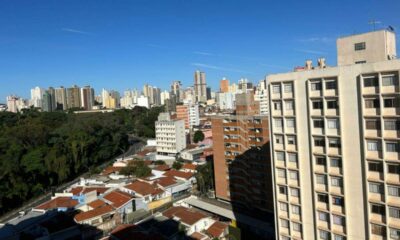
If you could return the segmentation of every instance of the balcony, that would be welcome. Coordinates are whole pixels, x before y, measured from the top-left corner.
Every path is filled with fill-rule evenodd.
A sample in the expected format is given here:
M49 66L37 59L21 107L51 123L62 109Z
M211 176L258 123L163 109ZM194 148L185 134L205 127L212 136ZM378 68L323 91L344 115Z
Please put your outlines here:
M375 116L380 115L380 108L364 108L364 115L367 116Z

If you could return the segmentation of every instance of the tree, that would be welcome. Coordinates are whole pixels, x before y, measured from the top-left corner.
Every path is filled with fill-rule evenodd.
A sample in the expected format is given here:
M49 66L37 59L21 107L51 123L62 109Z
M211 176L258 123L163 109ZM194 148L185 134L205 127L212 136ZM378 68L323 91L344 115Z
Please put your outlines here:
M135 161L134 162L133 160L128 162L127 166L123 167L119 172L121 175L130 176L134 175L136 171L137 167Z
M205 136L204 137L204 133L201 131L199 130L195 132L193 138L193 142L196 143L203 141Z
M178 170L182 168L183 164L179 161L175 161L172 166L172 168Z
M199 165L196 170L197 170L197 172L195 176L196 177L198 190L200 192L203 194L206 194L210 189L214 189L213 168L212 164L211 162L207 162L207 163L203 165Z
M161 160L158 160L153 163L156 165L166 165L165 161Z

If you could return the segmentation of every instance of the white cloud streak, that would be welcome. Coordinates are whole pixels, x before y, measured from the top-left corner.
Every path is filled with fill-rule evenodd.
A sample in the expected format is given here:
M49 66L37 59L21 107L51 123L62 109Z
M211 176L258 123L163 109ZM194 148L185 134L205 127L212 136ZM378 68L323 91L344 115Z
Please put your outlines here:
M238 69L228 68L223 67L219 66L212 65L201 63L191 63L192 66L196 66L196 67L212 69L217 70L227 71L231 72L246 73L252 73L250 72Z
M61 30L65 32L73 33L76 34L91 35L91 33L75 29L67 28L62 28Z
M322 55L327 54L326 52L313 50L305 49L294 49L295 51L305 53L318 55Z

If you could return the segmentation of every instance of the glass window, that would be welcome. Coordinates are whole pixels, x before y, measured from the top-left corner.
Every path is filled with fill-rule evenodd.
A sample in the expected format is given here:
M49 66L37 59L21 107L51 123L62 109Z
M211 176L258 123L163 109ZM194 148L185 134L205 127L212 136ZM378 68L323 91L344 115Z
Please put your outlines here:
M373 182L369 183L369 192L374 193L383 194L383 185L378 183L371 183Z
M344 218L344 217L337 215L333 215L333 223L336 225L344 226L345 223Z
M383 164L379 162L370 162L369 161L368 166L369 171L374 172L382 172L383 170Z
M297 232L301 232L301 224L293 222L292 224L293 230Z
M330 164L331 162L331 167L336 167L341 168L342 166L342 164L341 159L337 158L331 158Z
M379 81L378 76L376 76L372 77L364 78L364 87L377 87L379 85Z
M285 178L286 177L286 173L284 169L277 169L277 173L279 178Z
M329 139L329 147L334 148L339 148L341 147L340 140L341 139L333 138L331 139Z
M273 103L274 105L274 110L281 110L281 102L275 102Z
M293 110L293 101L285 101L286 110Z
M366 44L365 42L361 42L359 43L355 43L354 46L354 50L357 51L365 50L366 48Z
M292 93L293 91L293 87L292 83L286 83L288 84L284 84L284 89L285 93Z
M288 205L285 203L279 203L280 207L280 210L286 212L287 212L288 209Z
M323 109L323 102L321 101L313 101L312 104L313 109Z
M279 135L276 135L275 138L275 143L278 144L283 144L283 136Z
M337 82L335 81L326 81L325 83L325 87L327 90L336 89L337 89Z
M298 175L297 171L289 171L290 177L290 179L294 180L298 180Z
M398 152L399 150L398 143L396 142L386 142L386 151L389 152Z
M384 226L379 225L375 224L371 224L371 231L374 235L385 236L386 236L386 227Z
M380 99L365 99L365 108L378 108L380 107L379 100Z
M376 204L371 204L371 213L382 215L385 215L385 206Z
M300 207L296 205L292 205L292 213L298 215L300 215Z
M390 119L386 119L388 120L384 120L384 129L387 130L400 130L400 121L398 120Z
M280 93L280 85L272 85L273 90L272 88L273 92L274 93Z
M400 219L400 208L390 207L389 208L389 215L390 217Z
M287 136L288 143L289 145L293 145L296 144L296 140L295 136Z
M326 185L326 177L325 175L317 174L316 177L316 181L319 185L320 184Z
M317 165L321 165L325 166L326 164L326 158L324 157L316 157L316 163Z
M339 120L337 119L329 119L327 120L328 122L328 128L331 129L339 129Z
M344 204L343 198L342 197L338 197L334 196L332 198L332 204L338 206L343 206Z
M295 197L299 197L299 189L295 188L291 188L290 191L291 196Z
M389 184L388 189L388 195L396 197L400 197L400 187L396 186L390 186Z
M288 153L288 157L290 163L291 162L297 163L297 155L294 153Z
M278 161L284 161L285 160L284 153L285 152L276 152L276 157Z
M322 138L315 138L314 141L314 145L317 147L325 147L325 140Z
M314 128L323 128L324 126L324 120L322 119L314 119L313 122Z
M400 174L400 165L398 164L388 164L388 173L395 174Z
M346 238L340 235L336 235L335 233L334 238L334 240L343 240Z
M326 231L322 230L319 230L319 235L321 239L326 240L330 238L330 233Z
M374 140L367 140L367 150L370 151L379 151L380 148L379 147L378 141Z
M398 229L390 228L390 238L395 240L399 240L400 238L400 229Z
M393 108L397 107L398 103L397 105L396 100L395 98L387 98L383 99L385 109L386 108Z
M393 86L398 85L398 81L397 76L393 75L388 75L386 76L382 76L382 85L385 86Z
M288 220L282 219L281 219L280 223L281 221L281 226L284 228L288 228L289 227L289 223Z
M324 221L328 221L328 214L324 212L318 212L319 220Z
M311 85L311 90L314 91L318 91L322 89L322 85L321 82L312 82Z
M286 187L284 186L279 186L279 193L281 194L285 194L286 196Z
M282 128L283 123L282 125L282 119L274 119L275 127L278 128Z
M286 126L289 128L294 128L295 126L294 127L295 123L295 120L291 118L287 119L286 120Z
M328 195L324 194L318 194L317 196L318 202L328 203L329 200Z
M337 187L342 187L342 179L338 177L331 177L331 185Z
M328 100L327 103L327 108L330 109L338 109L338 105L337 100Z
M380 120L378 119L366 119L365 121L366 125L366 129L375 130L380 130Z

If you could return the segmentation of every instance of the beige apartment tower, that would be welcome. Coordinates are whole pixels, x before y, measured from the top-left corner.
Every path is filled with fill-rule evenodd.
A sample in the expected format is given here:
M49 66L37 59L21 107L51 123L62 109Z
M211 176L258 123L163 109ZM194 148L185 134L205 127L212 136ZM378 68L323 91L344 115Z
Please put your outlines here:
M338 55L338 67L322 66L301 71L270 75L266 78L269 84L271 151L273 162L276 239L400 239L400 145L400 99L399 82L400 60L394 60L395 49L380 48L388 42L395 44L393 32L385 30L341 38L337 41ZM359 50L357 46L361 42L365 43L364 49Z

